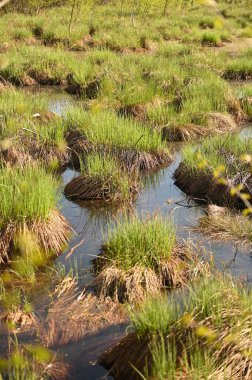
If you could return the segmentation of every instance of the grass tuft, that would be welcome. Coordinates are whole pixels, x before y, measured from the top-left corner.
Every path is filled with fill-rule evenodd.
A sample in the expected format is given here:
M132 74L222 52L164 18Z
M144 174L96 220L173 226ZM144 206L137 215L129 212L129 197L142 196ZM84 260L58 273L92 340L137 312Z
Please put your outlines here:
M174 226L170 221L163 219L161 216L157 215L150 220L144 221L136 217L126 219L124 223L119 223L115 229L108 232L108 242L104 244L101 255L94 260L94 265L96 276L93 284L99 295L103 297L110 296L121 302L128 301L131 303L136 303L145 298L147 293L158 293L160 289L165 287L172 288L184 285L193 278L200 274L208 275L209 267L201 261L202 251L197 255L194 247L187 244L182 246L177 244Z
M140 373L144 379L156 379L160 380L166 378L177 380L182 378L207 379L231 378L237 380L251 376L251 320L250 316L252 305L251 291L241 287L233 282L230 276L217 275L202 279L190 287L188 291L173 295L162 294L154 298L148 298L140 305L130 311L131 321L131 333L115 346L101 356L100 363L110 370L115 379L127 378L138 379Z
M30 240L29 236L35 235L34 241L38 239L39 248L43 249L47 253L53 253L58 254L62 252L62 248L67 244L69 232L69 228L68 224L64 218L57 210L57 203L59 199L59 182L51 175L46 173L44 168L36 166L29 166L24 168L14 167L3 167L0 171L0 192L2 201L0 207L0 221L1 249L0 261L8 261L14 250L17 253L23 251L27 254L30 249Z
M134 173L131 174L131 179L128 173L122 170L120 165L113 156L101 155L95 153L91 153L87 157L84 163L80 160L80 169L81 175L74 178L65 188L65 193L70 199L77 200L97 200L114 203L127 203L131 200L131 196L137 191L137 185Z

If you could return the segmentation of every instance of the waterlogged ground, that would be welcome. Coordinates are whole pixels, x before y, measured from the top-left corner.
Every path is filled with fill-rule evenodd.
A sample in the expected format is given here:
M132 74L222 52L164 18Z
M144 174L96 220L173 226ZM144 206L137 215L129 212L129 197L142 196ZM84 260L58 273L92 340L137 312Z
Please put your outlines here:
M178 239L185 239L189 238L196 240L213 254L216 264L220 268L230 270L233 275L243 279L248 283L252 283L252 259L248 254L248 248L238 247L233 243L210 240L205 236L192 232L191 227L196 225L199 219L204 213L204 207L197 204L184 195L173 183L173 174L181 161L181 156L180 152L182 145L173 145L174 162L168 167L146 176L144 184L133 207L133 211L143 215L160 212L168 218L172 218L176 226ZM96 205L79 205L68 201L63 195L60 200L62 212L71 224L75 232L68 250L56 260L66 268L66 272L72 268L78 276L81 287L88 287L92 276L90 271L91 261L99 252L101 245L106 238L107 227L112 224L116 218L123 218L122 214L103 209ZM126 325L122 324L90 336L82 340L66 346L60 352L63 359L71 365L71 378L78 379L98 379L106 377L106 370L96 365L95 361L99 355L115 341L125 334ZM47 89L48 96L50 96L50 110L63 116L69 106L74 102L73 98L58 89ZM67 169L62 176L64 184L68 183L76 173L72 169ZM248 125L239 132L245 138L252 137L252 125ZM242 91L242 83L237 84ZM235 255L237 248L239 252Z

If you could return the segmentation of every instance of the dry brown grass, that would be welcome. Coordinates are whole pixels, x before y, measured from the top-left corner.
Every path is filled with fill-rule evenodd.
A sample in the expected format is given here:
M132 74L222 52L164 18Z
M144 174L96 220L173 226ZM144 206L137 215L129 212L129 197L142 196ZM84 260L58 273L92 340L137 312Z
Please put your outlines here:
M0 309L0 325L2 333L7 332L11 342L14 333L20 338L29 339L31 346L45 347L51 350L55 350L72 342L85 339L86 336L93 334L104 328L124 322L128 319L124 308L108 299L102 301L93 295L79 289L76 278L67 276L62 279L58 280L51 290L51 293L44 296L41 300L41 308L33 312L25 312L18 306L13 309L4 311ZM32 365L32 369L39 377L48 376L53 379L63 379L68 378L69 372L69 364L61 362L56 351L50 351L52 355L50 362L44 363L41 362L37 363L32 360L28 360L27 363ZM19 342L18 349L24 358L27 354L26 346ZM13 348L11 344L10 351L10 356Z
M30 164L33 160L30 154L24 151L24 149L20 147L19 149L7 141L5 141L4 145L2 142L0 149L0 156L1 162L2 162L7 165L18 165L19 167L23 167L28 164Z
M249 217L245 217L239 213L232 212L224 208L222 212L216 213L210 213L200 218L199 223L193 230L205 234L210 237L215 239L228 240L233 240L238 242L241 244L251 244L252 240L252 222Z
M0 325L2 333L6 330L7 326L11 326L14 327L10 330L14 333L17 334L20 332L25 333L23 332L29 331L32 329L36 320L34 313L27 313L22 310L18 308L16 308L10 311L1 308L0 311Z
M147 268L140 265L136 265L132 268L127 270L120 269L114 262L107 262L105 251L102 256L95 259L94 263L96 272L98 273L93 283L95 289L100 298L110 297L116 301L122 302L137 303L144 299L149 294L155 294L164 288L177 288L185 285L199 275L210 275L210 265L202 260L202 251L194 245L187 244L185 245L176 245L170 258L164 262L157 261L155 268Z
M9 263L14 249L14 242L16 237L26 231L28 231L37 238L40 246L48 255L52 254L59 254L62 252L62 248L68 243L70 230L69 224L64 217L60 214L58 210L53 210L50 214L47 220L39 220L23 223L11 221L0 230L0 263Z
M146 364L150 370L152 362L152 357L150 349L151 339L147 335L145 339L140 340L136 333L131 333L124 338L120 341L114 346L102 354L99 359L99 364L103 366L109 370L109 374L113 376L117 380L129 380L138 380L143 379L138 373L133 367L133 366L144 373L144 371Z
M21 166L24 166L35 161L43 162L42 163L47 166L51 166L53 162L56 163L58 168L63 168L69 163L70 153L68 149L60 149L52 144L44 143L39 142L37 138L36 139L36 134L31 131L27 131L21 130L19 134L14 139L2 141L0 148L0 157L2 161L6 164L13 165L17 164ZM45 114L41 120L43 121L46 116Z
M162 132L163 138L169 141L190 141L203 138L207 136L211 136L217 134L222 134L236 130L237 126L235 121L231 115L226 115L219 113L212 112L206 115L206 126L202 126L193 124L179 125L172 127L163 127Z
M36 319L34 326L41 341L48 347L57 346L62 346L75 341L82 339L86 336L96 332L101 329L110 325L121 323L126 317L123 309L108 299L102 301L97 299L95 296L79 291L76 279L67 276L55 289L52 295L52 301L48 308L47 316Z
M118 111L119 115L121 115L127 117L132 117L137 119L138 120L143 122L146 118L146 105L144 104L138 103L140 104L134 104L120 107Z

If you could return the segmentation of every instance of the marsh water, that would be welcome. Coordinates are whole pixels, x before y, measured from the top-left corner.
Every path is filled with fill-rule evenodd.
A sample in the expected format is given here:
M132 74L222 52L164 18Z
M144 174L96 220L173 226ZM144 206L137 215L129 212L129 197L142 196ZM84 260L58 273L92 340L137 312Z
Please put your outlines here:
M237 247L233 242L215 241L192 231L191 227L196 226L200 218L204 213L204 205L200 205L184 195L174 184L173 174L181 161L181 143L172 147L174 159L171 165L156 172L150 174L144 178L144 183L133 206L133 211L139 214L143 219L156 212L162 213L165 217L170 218L174 221L176 227L178 240L191 239L208 249L213 254L216 265L220 268L228 268L234 276L241 278L247 282L252 284L252 258L247 254L249 248L238 247L238 253L232 263ZM91 269L91 260L98 255L102 244L106 237L107 228L112 226L116 219L124 217L120 213L102 208L98 205L80 205L70 202L62 195L60 202L62 212L71 224L75 232L68 250L56 260L66 268L66 272L72 268L78 275L80 287L88 287L92 278ZM106 378L107 371L94 363L97 357L114 342L125 334L126 324L108 328L94 335L89 336L80 341L68 345L60 350L61 357L70 364L71 378L90 380ZM74 103L74 99L58 89L54 89L47 91L50 98L50 110L64 116L66 109ZM76 174L74 170L68 168L62 175L64 184L68 183ZM252 136L252 125L248 125L239 132L245 139ZM76 247L70 257L65 259L72 247Z

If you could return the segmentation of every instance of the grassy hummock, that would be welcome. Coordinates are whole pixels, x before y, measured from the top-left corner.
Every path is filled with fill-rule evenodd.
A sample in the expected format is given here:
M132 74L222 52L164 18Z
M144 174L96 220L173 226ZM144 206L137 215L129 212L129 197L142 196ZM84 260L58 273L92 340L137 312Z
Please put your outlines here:
M108 111L94 112L87 112L80 108L74 107L68 114L66 120L67 129L69 130L68 143L73 153L73 161L76 162L74 158L77 153L77 164L78 162L78 156L92 152L104 153L109 153L116 157L125 167L131 170L135 169L144 171L153 169L168 163L172 160L166 143L162 141L161 135L159 133L129 119L119 117L114 113Z
M86 162L80 162L80 175L72 179L71 182L66 185L64 192L67 197L73 200L85 201L86 200L97 200L114 203L126 203L130 201L132 195L137 192L137 184L134 178L135 176L133 172L130 178L128 173L122 170L120 165L114 157L106 155L101 155L94 153L92 153L86 157Z
M252 77L252 66L251 62L252 54L252 50L250 47L245 53L240 55L230 62L229 61L224 71L223 76L225 79L234 80L250 80Z
M59 185L52 175L46 173L42 167L36 166L23 167L25 168L13 167L2 167L0 170L0 190L1 194L0 217L1 251L0 262L8 262L12 254L20 250L19 243L23 245L23 237L29 232L35 236L41 249L48 253L58 254L62 251L62 247L67 244L68 238L69 226L64 218L57 209L57 204L59 197Z
M249 164L242 156L252 154L252 138L245 139L238 136L229 136L225 137L217 137L204 141L200 147L196 151L191 145L184 148L183 153L184 159L174 174L175 184L187 194L192 196L196 199L214 203L220 206L227 206L235 208L240 208L244 207L243 201L234 192L234 195L231 194L231 188L241 188L242 192L251 195L251 183L252 179ZM220 182L219 178L219 172L223 180L228 182Z
M69 52L64 51L60 49L52 49L47 47L35 46L21 46L17 53L16 49L10 49L5 55L3 62L0 61L0 82L9 83L16 86L53 85L59 85L64 86L69 93L81 95L88 98L92 98L99 89L99 66L97 72L89 61L80 59Z
M183 378L194 379L218 379L231 378L235 380L252 377L251 354L252 350L251 339L252 322L250 316L252 308L251 299L251 292L234 283L229 276L217 275L200 280L190 287L188 293L183 293L172 296L164 295L147 299L143 304L131 311L131 325L133 332L101 356L99 361L101 365L105 366L116 379L156 379L160 380L165 378L178 380Z
M171 222L158 215L150 219L145 221L137 217L133 217L125 221L118 224L115 230L110 230L108 234L108 242L103 245L101 254L94 262L96 277L93 284L99 295L103 297L109 296L121 301L138 302L142 299L149 293L156 293L162 288L166 287L171 288L178 287L185 284L199 273L208 272L208 266L202 263L189 245L177 245L175 229Z
M65 133L63 121L53 113L48 110L48 98L39 94L30 94L21 89L17 90L13 88L7 88L1 91L0 108L0 157L2 161L11 165L16 164L22 166L33 161L42 161L47 166L58 166L63 167L69 161L69 156L64 137Z
M243 216L241 213L233 212L225 208L220 208L220 210L212 211L207 210L207 214L200 218L198 225L193 229L198 232L206 234L211 237L215 239L224 239L238 241L242 244L250 244L252 241L252 227L251 218Z

